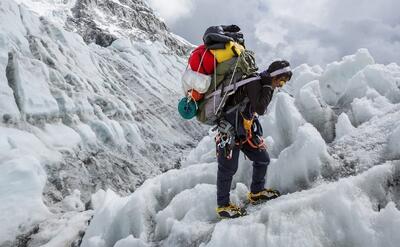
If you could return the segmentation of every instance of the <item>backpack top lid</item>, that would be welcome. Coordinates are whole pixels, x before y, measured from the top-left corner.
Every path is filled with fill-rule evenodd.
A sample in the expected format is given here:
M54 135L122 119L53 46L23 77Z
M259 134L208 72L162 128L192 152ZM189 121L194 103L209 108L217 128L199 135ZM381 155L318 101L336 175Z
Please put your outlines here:
M204 44L210 49L224 49L225 47L225 43L229 42L230 41L234 41L244 46L244 37L242 33L240 32L240 28L236 25L221 25L219 26L212 26L207 29L204 34L203 37Z

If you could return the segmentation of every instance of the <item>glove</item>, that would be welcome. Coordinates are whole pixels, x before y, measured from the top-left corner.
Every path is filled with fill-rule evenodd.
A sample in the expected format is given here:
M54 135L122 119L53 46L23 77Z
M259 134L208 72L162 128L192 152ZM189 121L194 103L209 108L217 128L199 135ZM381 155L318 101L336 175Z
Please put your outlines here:
M267 70L262 71L264 72L259 73L259 75L261 78L260 82L263 87L271 87L271 77L269 73L268 71L267 73Z
M232 38L234 41L244 46L244 37L243 33L239 32L225 32L225 35Z
M257 136L263 136L263 130L261 125L258 119L258 117L255 117L253 123L252 129L253 133Z

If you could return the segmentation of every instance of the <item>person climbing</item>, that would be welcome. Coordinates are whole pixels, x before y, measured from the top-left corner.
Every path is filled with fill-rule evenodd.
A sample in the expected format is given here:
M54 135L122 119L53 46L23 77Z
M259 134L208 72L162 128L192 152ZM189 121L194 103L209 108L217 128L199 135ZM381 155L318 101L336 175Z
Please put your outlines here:
M224 113L218 121L218 133L216 137L216 147L218 164L217 181L217 202L218 206L216 211L220 218L234 218L242 216L246 214L245 209L239 207L230 202L230 191L232 179L238 168L239 154L241 150L253 163L253 168L252 181L248 198L250 203L255 204L276 198L280 195L279 191L269 188L265 188L265 177L270 160L267 150L262 138L263 132L258 116L264 114L272 98L274 90L283 86L286 82L290 80L292 75L289 62L283 60L275 61L263 72L257 75L260 78L238 88L233 95L229 96L223 110Z

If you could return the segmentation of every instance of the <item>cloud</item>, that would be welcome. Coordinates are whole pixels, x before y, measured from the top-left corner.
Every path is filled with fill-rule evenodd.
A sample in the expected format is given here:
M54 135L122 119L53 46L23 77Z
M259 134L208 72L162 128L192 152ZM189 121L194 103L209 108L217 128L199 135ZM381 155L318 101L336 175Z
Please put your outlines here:
M354 53L358 48L367 48L378 62L383 63L395 62L400 63L400 16L397 11L400 7L400 1L396 0L317 0L282 0L278 1L274 0L232 0L228 2L210 0L196 1L192 0L180 1L175 0L170 3L185 2L181 7L189 6L184 14L179 14L179 7L176 11L173 22L164 17L171 30L187 39L194 44L199 44L205 29L209 26L213 25L234 23L239 25L245 35L247 47L256 51L258 63L263 67L267 66L272 60L280 58L289 60L292 64L297 65L304 63L323 65L332 61L339 60L342 56Z
M192 1L190 0L167 0L169 1L163 0L147 0L148 5L154 9L161 17L163 19L170 25L172 25L179 20L187 16L191 13L193 6Z

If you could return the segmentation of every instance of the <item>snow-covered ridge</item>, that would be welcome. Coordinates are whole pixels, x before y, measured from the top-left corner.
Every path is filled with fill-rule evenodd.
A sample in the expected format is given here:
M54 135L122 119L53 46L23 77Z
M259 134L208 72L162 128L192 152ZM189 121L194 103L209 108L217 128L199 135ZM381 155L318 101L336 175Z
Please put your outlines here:
M185 67L187 58L177 54L161 40L143 41L126 38L117 39L107 49L91 43L87 45L79 34L65 30L50 17L40 16L12 0L1 0L0 5L0 200L0 245L16 246L15 237L20 234L32 234L38 226L42 232L49 225L56 228L36 235L36 239L30 243L34 246L44 244L61 229L62 222L69 222L82 228L90 217L90 213L75 214L70 210L82 211L81 201L88 202L92 193L101 188L111 188L121 194L129 194L147 178L180 165L182 155L203 135L204 129L195 123L181 122L175 107L180 97L180 76ZM79 228L71 232L61 234L70 240L78 237ZM53 1L62 4L73 4L67 1ZM74 201L65 198L75 194ZM73 191L79 189L80 194Z
M232 220L218 220L215 212L216 204L216 179L217 165L215 159L214 132L205 137L191 153L181 169L169 171L147 181L130 196L119 198L111 190L98 192L93 197L95 212L94 217L83 239L82 246L96 247L113 246L336 246L397 246L400 239L394 230L400 227L400 130L400 67L395 64L384 65L376 64L367 50L361 49L357 53L330 64L325 69L303 65L296 68L292 79L281 92L277 92L268 109L267 115L261 118L268 147L272 160L267 173L267 186L277 188L285 194L281 197L263 205L248 207L250 215ZM238 171L234 177L231 201L244 205L251 180L251 162L241 157Z
M192 47L188 42L171 34L168 30L164 22L158 18L144 1L140 0L15 0L16 2L24 4L31 10L42 16L48 17L60 27L65 27L67 30L76 32L81 35L86 43L95 43L101 46L107 47L115 40L119 38L129 38L138 41L144 41L149 40L154 41L158 41L166 45L173 53L177 53L181 55L187 54Z

